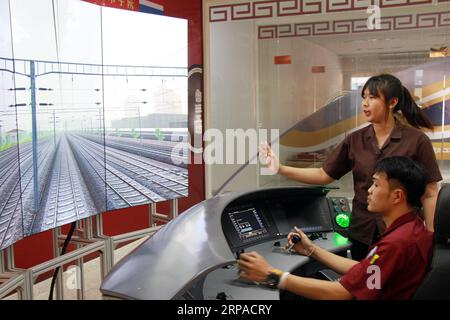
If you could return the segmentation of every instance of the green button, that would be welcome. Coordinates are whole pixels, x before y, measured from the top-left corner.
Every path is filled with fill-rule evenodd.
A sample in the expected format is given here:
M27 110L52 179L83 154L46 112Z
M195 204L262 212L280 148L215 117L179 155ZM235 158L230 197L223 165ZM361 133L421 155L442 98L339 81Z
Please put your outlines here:
M350 222L350 218L349 215L343 213L339 213L335 218L335 220L338 226L339 226L342 228L348 228Z

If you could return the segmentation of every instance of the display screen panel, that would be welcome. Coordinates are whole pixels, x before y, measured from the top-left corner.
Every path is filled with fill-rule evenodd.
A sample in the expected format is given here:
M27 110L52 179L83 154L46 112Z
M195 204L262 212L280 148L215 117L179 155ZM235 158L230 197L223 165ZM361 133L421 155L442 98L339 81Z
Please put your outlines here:
M246 240L261 236L267 233L267 228L264 223L262 217L260 216L255 208L250 208L245 210L230 212L229 216L232 223L241 240Z
M187 20L101 6L78 0L0 0L0 249L5 248L24 237L107 211L188 196L187 148L186 143L188 134L187 111Z

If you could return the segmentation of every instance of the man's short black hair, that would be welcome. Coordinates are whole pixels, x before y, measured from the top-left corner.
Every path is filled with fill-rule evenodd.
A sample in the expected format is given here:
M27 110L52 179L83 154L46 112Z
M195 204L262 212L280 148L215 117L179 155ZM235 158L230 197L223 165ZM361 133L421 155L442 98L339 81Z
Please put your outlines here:
M426 183L426 174L423 167L408 157L398 156L386 158L377 163L375 167L375 173L385 173L391 187L396 183L406 192L407 201L411 206L419 208L422 206L420 200L425 191Z

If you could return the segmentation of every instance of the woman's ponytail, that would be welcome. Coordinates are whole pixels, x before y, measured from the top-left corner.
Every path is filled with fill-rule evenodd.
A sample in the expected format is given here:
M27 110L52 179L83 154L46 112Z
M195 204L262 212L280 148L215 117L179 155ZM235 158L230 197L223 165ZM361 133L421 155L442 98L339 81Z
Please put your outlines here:
M411 126L419 129L422 128L427 128L433 130L433 126L430 120L421 109L415 102L408 89L402 85L402 93L399 98L399 101L397 105L394 109L394 111L401 111L403 116Z

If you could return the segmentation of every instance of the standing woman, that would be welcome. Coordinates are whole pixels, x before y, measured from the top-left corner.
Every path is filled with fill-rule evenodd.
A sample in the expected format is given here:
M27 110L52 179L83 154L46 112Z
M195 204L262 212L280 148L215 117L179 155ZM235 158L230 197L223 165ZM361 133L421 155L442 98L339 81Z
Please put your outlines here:
M369 247L378 236L383 232L385 227L382 221L375 215L369 213L367 209L367 200L368 190L372 183L372 175L376 163L383 158L394 156L407 156L421 164L427 172L427 184L424 196L420 199L415 199L423 205L425 224L429 230L433 231L434 212L438 193L437 181L442 180L432 145L428 137L418 129L423 128L433 129L431 122L414 101L409 92L402 84L399 79L389 74L382 74L370 78L363 87L362 94L362 104L364 115L370 125L349 134L332 152L325 161L322 168L297 168L280 165L279 160L267 144L261 144L260 149L261 156L266 159L266 163L274 172L303 183L322 185L328 184L340 178L352 170L355 196L354 194L349 230L349 237L352 242L352 259L361 260L366 256Z

